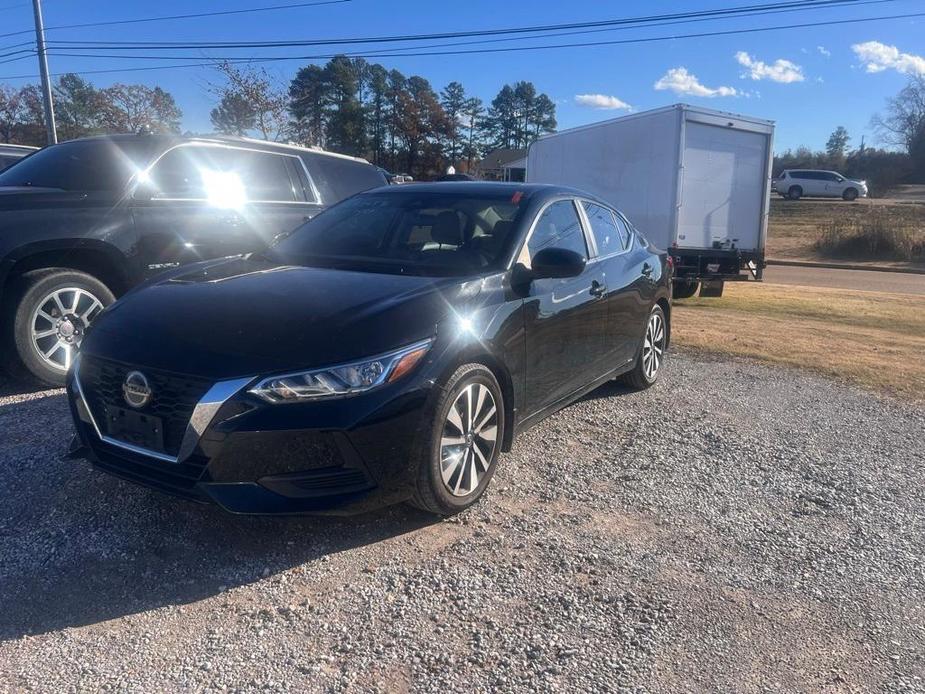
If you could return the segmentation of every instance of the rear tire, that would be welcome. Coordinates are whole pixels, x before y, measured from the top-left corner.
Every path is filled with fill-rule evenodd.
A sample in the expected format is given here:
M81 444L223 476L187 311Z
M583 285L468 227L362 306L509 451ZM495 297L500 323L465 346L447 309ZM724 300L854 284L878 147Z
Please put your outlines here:
M27 273L20 278L19 293L12 312L12 351L9 369L13 375L25 380L36 380L46 385L57 386L63 385L69 367L90 322L107 306L115 301L114 295L102 282L83 272L65 269L48 269Z
M796 201L800 199L803 194L803 189L799 186L793 186L789 188L787 196L790 200Z
M455 371L446 384L435 406L429 436L420 449L416 488L411 504L423 510L440 515L447 516L459 513L477 502L484 492L494 474L505 431L504 408L502 391L493 373L482 364L466 364Z
M672 298L676 300L691 298L696 294L700 286L699 282L693 281L684 281L674 280L672 288Z
M853 188L849 188L842 193L843 200L848 201L853 201L857 199L859 194L857 190Z
M639 348L634 369L621 377L622 382L635 390L645 390L656 383L667 351L668 335L668 324L663 309L657 303L649 314L642 343Z

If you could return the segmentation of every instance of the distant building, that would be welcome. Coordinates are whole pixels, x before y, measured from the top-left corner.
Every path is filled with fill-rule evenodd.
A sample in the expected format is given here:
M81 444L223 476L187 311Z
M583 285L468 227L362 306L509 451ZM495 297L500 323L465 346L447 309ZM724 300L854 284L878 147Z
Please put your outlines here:
M527 149L519 149L499 148L492 151L476 164L476 170L477 176L483 180L525 182Z

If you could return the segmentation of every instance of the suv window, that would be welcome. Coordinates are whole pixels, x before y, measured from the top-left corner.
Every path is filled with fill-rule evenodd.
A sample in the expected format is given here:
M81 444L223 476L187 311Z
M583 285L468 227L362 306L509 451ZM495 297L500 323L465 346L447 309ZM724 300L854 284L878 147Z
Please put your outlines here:
M588 217L599 255L606 256L626 249L629 238L629 232L619 219L607 208L588 202L582 202L583 206Z
M311 173L313 181L318 187L324 203L329 205L361 192L387 185L388 182L383 174L375 167L365 162L324 154L304 153L301 157Z
M292 202L297 200L294 184L290 176L286 160L292 157L267 152L247 151L235 151L237 161L234 170L240 172L249 199L255 201L269 201Z
M223 147L201 146L182 146L167 152L154 167L151 173L151 180L160 198L204 200L229 195L241 197L241 201L263 201L296 202L298 198L287 165L287 156L266 152Z
M551 204L542 214L536 225L527 247L530 259L543 248L553 247L571 250L587 258L587 249L584 234L573 201L569 200L563 200Z
M96 139L68 142L42 149L0 174L0 186L26 186L52 188L77 192L122 191L138 168L146 164L148 153L145 145Z

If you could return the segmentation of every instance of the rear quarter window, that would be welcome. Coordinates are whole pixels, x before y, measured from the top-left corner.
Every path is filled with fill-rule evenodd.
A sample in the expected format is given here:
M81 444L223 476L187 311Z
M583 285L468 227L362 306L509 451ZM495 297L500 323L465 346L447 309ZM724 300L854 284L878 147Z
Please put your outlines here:
M320 192L323 204L330 205L361 192L386 185L387 182L383 174L372 165L348 159L320 154L303 154L302 158L312 177L313 182Z

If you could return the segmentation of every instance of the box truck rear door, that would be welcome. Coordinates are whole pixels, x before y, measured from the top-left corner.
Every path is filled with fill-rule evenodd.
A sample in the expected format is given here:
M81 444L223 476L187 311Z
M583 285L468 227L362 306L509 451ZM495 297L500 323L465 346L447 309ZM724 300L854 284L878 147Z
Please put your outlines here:
M717 243L724 248L735 247L744 250L758 250L760 245L767 167L766 155L768 135L689 121L686 125L684 148L681 201L679 213L678 246L682 248L715 248Z

